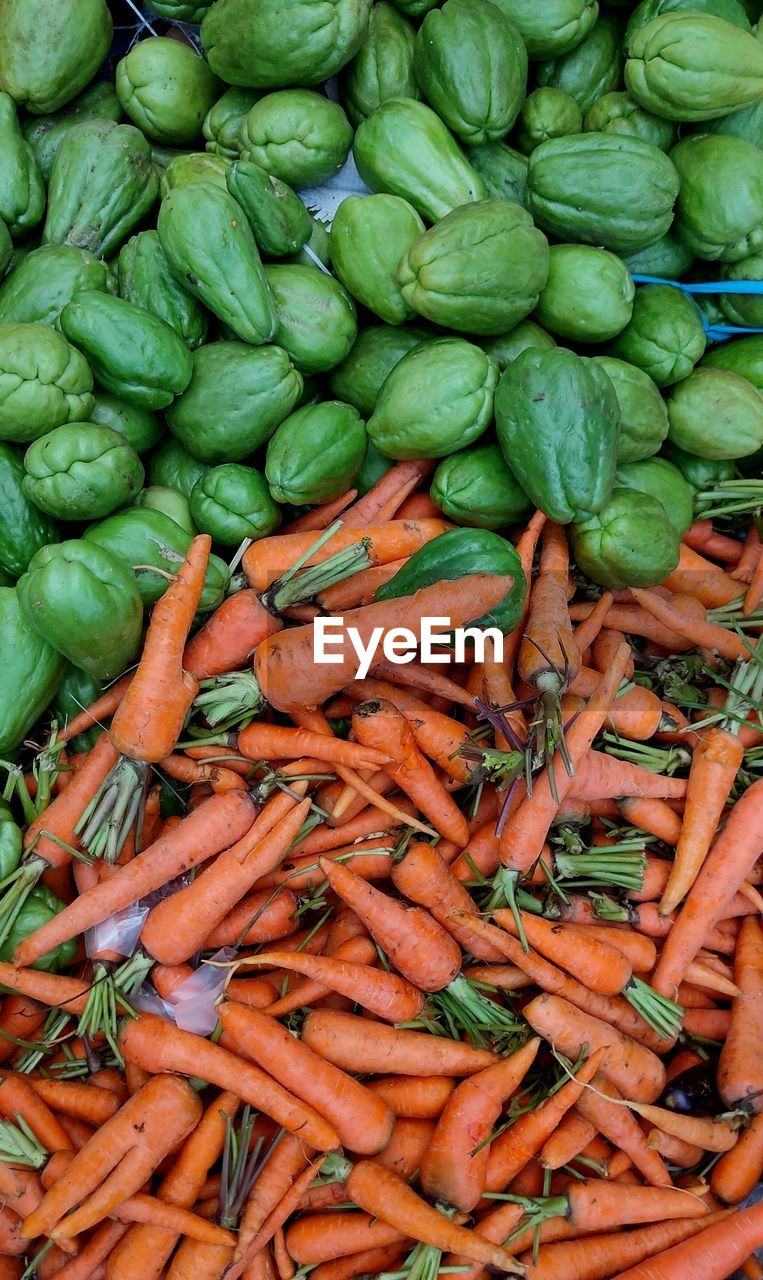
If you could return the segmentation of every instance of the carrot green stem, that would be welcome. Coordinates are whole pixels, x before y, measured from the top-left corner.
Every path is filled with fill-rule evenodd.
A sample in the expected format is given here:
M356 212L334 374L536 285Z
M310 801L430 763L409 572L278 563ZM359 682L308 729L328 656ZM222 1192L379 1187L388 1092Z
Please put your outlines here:
M674 1001L658 993L640 979L632 977L623 990L624 997L641 1016L657 1033L669 1038L675 1037L680 1031L685 1009Z
M609 886L638 892L643 886L647 863L643 841L629 841L616 845L595 847L581 854L557 853L554 860L556 870L561 882L561 888L570 890L603 886Z
M103 857L108 863L116 863L132 828L140 829L150 776L150 767L145 763L122 756L112 768L75 827L75 833L91 857Z
M460 1038L460 1033L464 1031L475 1046L487 1048L493 1045L500 1046L502 1051L511 1051L522 1041L523 1025L510 1010L504 1008L483 993L466 977L459 975L442 990L431 996L430 1002L443 1016L453 1038Z
M674 746L665 749L649 746L644 743L621 738L614 734L604 733L603 738L605 751L612 756L640 766L655 773L671 775L680 769L688 767L691 762L691 753L682 747Z
M93 968L93 979L87 1002L77 1027L79 1036L92 1038L102 1031L117 1061L122 1065L122 1059L117 1042L118 1024L121 1016L134 1017L136 1012L129 1003L129 997L139 989L153 964L151 959L140 951L115 968L109 962L97 961Z
M49 1159L49 1153L39 1141L29 1126L20 1114L16 1113L14 1122L10 1120L0 1120L0 1159L9 1163L35 1169L41 1168Z
M285 574L263 594L262 599L266 607L277 613L292 605L312 600L318 593L370 567L372 563L368 550L370 543L364 539L297 575L291 575L287 582Z
M234 728L242 728L251 721L264 706L264 698L253 672L240 671L209 678L200 682L201 692L196 696L193 707L201 712L208 724L222 732Z

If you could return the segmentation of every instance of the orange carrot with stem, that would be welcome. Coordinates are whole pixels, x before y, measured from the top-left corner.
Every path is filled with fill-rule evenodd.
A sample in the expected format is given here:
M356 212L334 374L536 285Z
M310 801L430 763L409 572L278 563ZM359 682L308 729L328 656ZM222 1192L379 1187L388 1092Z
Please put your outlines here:
M379 522L380 515L388 505L392 505L393 513L433 469L433 463L429 460L407 460L397 462L377 480L370 490L346 511L343 521L345 527L359 529ZM386 518L393 518L389 514Z
M470 740L466 727L451 717L437 711L408 691L380 680L366 679L356 681L348 687L348 694L355 701L363 703L369 700L382 699L391 703L408 721L419 749L454 779L465 783L471 781L472 769L458 753Z
M282 629L283 621L264 606L254 590L244 589L226 598L186 644L183 660L184 668L198 680L204 679L238 670L249 663L258 645L264 640Z
M578 1111L613 1145L627 1154L635 1167L652 1186L671 1186L671 1177L667 1167L658 1152L648 1146L646 1135L635 1117L626 1107L621 1105L622 1096L615 1086L599 1072L591 1081L591 1088L584 1090L577 1104Z
M462 931L452 916L452 911L459 910L476 916L479 912L472 897L441 856L437 846L423 842L412 842L402 860L393 863L391 874L392 881L399 893L412 902L427 909L437 922L453 936L463 949L479 959L490 961L503 960L503 954L468 930Z
M652 590L645 590L633 587L630 592L641 606L665 626L674 629L694 645L716 652L722 656L736 661L748 659L750 652L749 645L736 633L714 623L692 618Z
M425 1002L422 993L408 981L384 970L353 962L334 956L314 956L273 951L260 953L240 961L242 965L260 964L298 973L348 997L375 1016L389 1022L407 1022L415 1020L421 1013Z
M626 957L609 943L587 935L571 934L552 922L525 912L520 912L519 917L525 937L531 946L556 965L583 982L591 991L606 995L618 994L631 978L632 968ZM504 929L516 938L520 936L520 931L512 912L499 910L495 916Z
M541 1244L535 1253L521 1255L521 1260L527 1263L527 1280L557 1280L561 1275L567 1280L606 1280L624 1267L635 1265L674 1245L680 1245L716 1222L721 1222L729 1216L727 1211L695 1217L679 1217L649 1224L634 1230L585 1235L581 1238Z
M757 1113L763 1111L763 1065L759 1048L763 1031L763 931L756 916L748 916L743 920L738 937L735 956L734 977L741 994L733 1001L730 1031L721 1050L717 1074L718 1092L730 1110L741 1108Z
M632 825L648 832L667 844L673 846L677 845L682 829L681 817L663 801L657 798L628 797L618 800L617 806L622 816Z
M290 522L280 530L281 534L287 534L321 530L331 525L357 498L357 490L349 489L337 497L316 507Z
M455 1087L455 1081L449 1076L388 1076L368 1081L366 1086L384 1098L398 1119L405 1118L437 1119Z
M391 760L388 753L372 749L361 744L337 738L332 734L321 734L305 729L290 728L259 722L254 722L239 732L238 739L239 750L251 760L288 758L293 759L309 756L359 769L384 767Z
M198 682L183 666L184 647L202 592L211 546L209 535L196 535L179 572L153 610L140 661L132 681L113 718L110 732L112 741L117 750L131 759L151 762L161 760L172 752L180 735L185 718L198 691Z
M372 565L378 565L410 555L431 540L451 527L446 521L432 518L415 521L389 521L365 525L361 534L354 527L343 527L316 549L313 532L276 534L253 543L244 553L242 566L251 587L262 592L306 554L305 566L312 567L358 543L362 539Z
M303 1025L302 1040L318 1054L349 1072L360 1074L384 1072L408 1076L468 1076L494 1063L497 1059L493 1053L443 1036L432 1036L424 1032L392 1027L347 1013L327 1009L310 1012Z
M264 1248L296 1209L310 1184L318 1175L326 1157L320 1157L300 1174L289 1188L281 1200L269 1214L241 1257L233 1263L226 1273L227 1280L237 1280L253 1257Z
M685 594L695 597L707 608L720 607L738 599L741 593L739 585L731 576L686 544L682 542L678 566L666 578L662 585L675 594Z
M248 1251L250 1245L271 1213L283 1199L294 1182L309 1165L309 1151L298 1136L287 1133L276 1139L253 1184L243 1209L238 1238L234 1253L234 1261L238 1262Z
M488 1138L507 1101L517 1090L536 1057L540 1040L535 1038L509 1057L460 1083L447 1101L422 1160L420 1170L421 1186L427 1197L442 1205L468 1214L476 1207L484 1192L487 1176L489 1156Z
M29 1082L21 1076L8 1075L0 1083L0 1113L11 1120L20 1118L31 1130L41 1145L51 1153L70 1149L69 1137L58 1119L45 1102L35 1091Z
M233 791L210 799L191 813L176 827L119 869L113 876L100 882L77 898L54 917L24 939L14 953L14 965L31 964L49 951L136 901L240 839L252 824L254 809L251 799L243 792Z
M763 1242L763 1205L758 1203L748 1208L729 1214L690 1238L620 1273L616 1280L684 1280L687 1275L701 1276L703 1280L726 1280Z

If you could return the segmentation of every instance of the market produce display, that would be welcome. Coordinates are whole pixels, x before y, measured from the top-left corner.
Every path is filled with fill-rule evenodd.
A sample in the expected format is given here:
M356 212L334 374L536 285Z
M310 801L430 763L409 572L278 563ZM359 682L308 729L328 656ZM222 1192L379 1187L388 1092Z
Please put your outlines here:
M763 695L763 18L759 0L134 0L0 0L0 1280L431 1280L516 1275L532 1280L761 1280L763 1269Z

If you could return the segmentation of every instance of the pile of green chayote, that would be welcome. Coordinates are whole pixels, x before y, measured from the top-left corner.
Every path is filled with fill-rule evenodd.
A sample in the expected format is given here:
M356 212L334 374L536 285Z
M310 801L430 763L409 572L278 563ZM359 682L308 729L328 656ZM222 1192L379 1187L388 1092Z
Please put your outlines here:
M179 30L141 37L112 68L112 18L105 0L0 0L0 640L0 757L11 755L45 706L63 715L125 669L139 652L145 610L160 597L198 529L215 539L202 608L212 610L230 587L226 560L243 539L267 536L295 509L328 502L352 486L364 493L395 459L436 458L430 496L449 521L507 533L536 507L569 527L577 567L598 585L656 585L675 566L697 489L756 460L763 441L763 333L709 344L709 324L763 328L763 296L720 291L696 300L669 284L635 284L634 273L682 281L763 282L763 27L760 0L242 0L150 0L148 14L200 25L201 57ZM371 195L344 199L330 228L313 218L297 193L332 179L351 154Z

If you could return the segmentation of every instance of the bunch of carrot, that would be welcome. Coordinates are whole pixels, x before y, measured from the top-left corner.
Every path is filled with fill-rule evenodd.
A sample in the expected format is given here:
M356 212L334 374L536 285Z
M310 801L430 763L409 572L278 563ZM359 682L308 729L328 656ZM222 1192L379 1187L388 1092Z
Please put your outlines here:
M762 1277L763 1206L740 1207L763 1174L763 776L763 665L756 635L759 541L730 538L702 520L689 531L678 568L662 586L574 599L566 533L536 513L515 541L530 586L523 619L500 657L491 649L458 667L377 661L363 680L349 643L332 666L314 664L312 622L318 611L340 613L363 637L445 614L456 627L490 612L511 586L505 577L477 574L378 604L373 594L413 552L447 528L418 488L428 465L403 461L343 511L334 502L244 552L247 586L192 632L211 544L201 536L153 613L139 665L50 740L57 773L51 791L35 790L37 771L13 776L27 823L24 857L0 901L2 936L39 880L55 889L65 908L19 942L0 976L0 1280L161 1280L340 1280L375 1275L405 1280L520 1273L532 1280L723 1280L741 1267L750 1280ZM281 589L363 540L365 566L312 597ZM69 973L49 972L43 959L71 939L81 944ZM91 751L79 756L67 744L93 723L102 729Z

